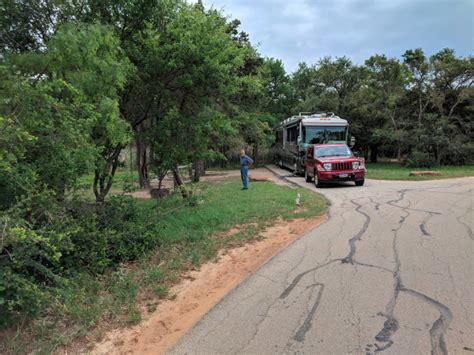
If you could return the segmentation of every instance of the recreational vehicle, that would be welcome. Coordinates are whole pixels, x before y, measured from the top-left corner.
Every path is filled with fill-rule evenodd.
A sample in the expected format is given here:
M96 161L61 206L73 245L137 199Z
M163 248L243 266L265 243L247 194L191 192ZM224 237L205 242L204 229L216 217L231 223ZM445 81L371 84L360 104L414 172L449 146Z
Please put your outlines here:
M291 169L297 174L300 174L304 171L303 160L308 145L315 144L349 143L348 128L348 122L331 112L320 112L315 114L305 113L299 113L299 115L291 117L282 121L276 129L276 140L275 151L278 165ZM351 138L351 145L353 145L353 138Z

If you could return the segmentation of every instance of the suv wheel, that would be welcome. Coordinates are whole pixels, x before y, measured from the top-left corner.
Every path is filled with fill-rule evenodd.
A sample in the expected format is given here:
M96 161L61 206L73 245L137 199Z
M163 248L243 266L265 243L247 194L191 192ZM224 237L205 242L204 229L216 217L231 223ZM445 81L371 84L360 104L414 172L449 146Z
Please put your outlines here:
M322 187L322 183L320 182L318 177L317 172L318 171L314 170L314 184L316 188L320 188Z
M365 181L364 179L362 180L355 181L355 185L358 186L363 186Z

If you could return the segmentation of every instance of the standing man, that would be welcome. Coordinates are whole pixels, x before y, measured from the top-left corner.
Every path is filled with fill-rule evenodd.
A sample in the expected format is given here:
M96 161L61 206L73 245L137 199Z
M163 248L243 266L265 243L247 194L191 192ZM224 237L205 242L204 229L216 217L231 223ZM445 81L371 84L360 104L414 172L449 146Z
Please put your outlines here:
M242 190L247 190L248 188L248 171L249 165L253 164L254 162L250 157L245 154L245 150L243 148L240 153L240 165L241 177L243 185L243 186Z

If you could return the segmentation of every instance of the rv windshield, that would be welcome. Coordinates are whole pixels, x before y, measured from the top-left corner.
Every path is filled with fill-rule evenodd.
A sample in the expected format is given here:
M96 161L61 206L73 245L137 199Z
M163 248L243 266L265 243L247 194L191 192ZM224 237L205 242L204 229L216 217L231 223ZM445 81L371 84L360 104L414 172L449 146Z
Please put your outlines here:
M303 126L303 142L309 144L323 144L329 142L345 142L346 138L347 127L336 127L314 126Z

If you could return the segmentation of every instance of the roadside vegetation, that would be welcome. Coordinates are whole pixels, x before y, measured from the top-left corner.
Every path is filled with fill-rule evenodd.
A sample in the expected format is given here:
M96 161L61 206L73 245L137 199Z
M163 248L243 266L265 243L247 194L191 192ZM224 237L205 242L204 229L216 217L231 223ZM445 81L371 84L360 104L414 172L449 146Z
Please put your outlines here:
M192 5L183 0L147 1L114 0L54 1L13 0L2 3L0 10L0 323L4 333L1 350L24 352L22 338L32 342L29 350L44 343L46 352L93 328L99 320L136 322L141 318L134 302L146 289L160 297L168 297L168 288L183 270L215 256L218 249L255 238L263 227L279 216L289 218L294 205L294 190L260 183L248 195L240 194L237 182L200 186L200 178L211 164L235 164L237 152L244 146L259 164L271 161L271 146L274 139L273 127L281 120L302 111L332 111L349 121L359 151L374 164L380 155L395 158L410 167L472 164L473 58L461 58L446 48L428 58L421 49L406 50L402 61L376 54L360 66L345 58L323 58L313 64L302 63L290 76L279 59L262 57L239 22L212 8L206 9L200 1ZM177 189L161 202L136 200L121 192L149 188L154 178L161 183L165 176L172 176ZM306 209L300 215L320 214L325 204L318 196L301 190ZM256 222L229 240L213 238L214 233L248 221ZM369 177L384 176L397 169L369 166ZM185 184L180 170L186 168L193 183ZM119 170L128 156L133 172Z
M382 162L376 164L366 163L367 170L366 177L370 179L389 180L404 180L417 181L439 179L456 178L463 177L474 176L474 165L454 166L441 166L430 169L416 169L403 166L397 163L380 163ZM414 171L420 171L422 170L428 170L441 173L441 176L410 176L409 174Z
M143 311L154 311L160 299L174 297L169 291L170 286L178 281L182 273L216 257L219 250L236 247L259 238L259 233L280 218L284 220L321 215L325 211L326 201L320 196L305 189L293 189L268 182L252 184L250 191L240 191L240 180L233 180L193 186L194 197L184 202L178 191L163 200L142 200L124 196L114 196L108 200L107 207L99 218L92 205L75 211L81 222L80 227L74 220L60 221L64 216L60 211L53 209L48 217L53 225L56 235L55 241L37 241L36 256L32 252L29 241L17 242L14 256L17 263L24 263L24 268L7 269L9 276L24 282L17 288L18 299L23 301L22 306L35 317L29 318L23 313L7 320L16 324L14 328L1 332L0 352L22 353L34 350L47 353L89 333L89 339L101 336L104 323L108 326L134 324L140 321ZM37 270L36 281L30 277L29 266L39 262L41 258L52 258L49 269ZM236 225L242 226L236 234L230 235L223 233ZM301 193L301 207L296 210L295 199L297 193ZM64 257L55 260L55 256L46 253L54 251L56 255L60 253ZM21 255L17 250L29 250L29 255ZM28 280L30 288L21 288Z

